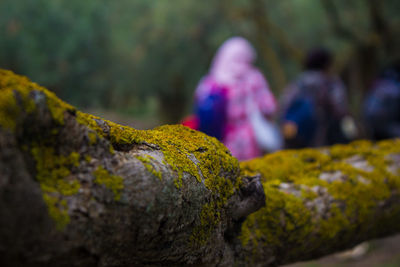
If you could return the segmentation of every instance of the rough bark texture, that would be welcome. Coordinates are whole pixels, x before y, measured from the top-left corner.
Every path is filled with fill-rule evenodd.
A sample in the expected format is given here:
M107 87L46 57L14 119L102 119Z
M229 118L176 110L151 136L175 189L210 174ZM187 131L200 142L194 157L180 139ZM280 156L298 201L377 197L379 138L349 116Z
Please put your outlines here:
M164 126L148 131L141 131L119 125L78 111L45 89L20 76L0 69L0 266L117 266L202 265L207 266L274 265L317 257L349 247L361 241L398 232L400 219L399 191L400 140L395 140L372 144L366 141L319 150L284 151L239 164L224 146L215 139L181 126Z

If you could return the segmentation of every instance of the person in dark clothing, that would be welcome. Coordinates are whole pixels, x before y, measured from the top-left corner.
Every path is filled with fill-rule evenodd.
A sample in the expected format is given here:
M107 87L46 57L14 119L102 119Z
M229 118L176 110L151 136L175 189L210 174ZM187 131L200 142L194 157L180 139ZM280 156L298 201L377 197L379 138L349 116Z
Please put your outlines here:
M364 113L365 121L372 138L375 140L387 139L389 138L400 137L400 62L397 62L384 70L373 84L368 94L364 103Z
M337 143L344 143L348 141L348 137L343 129L344 122L354 130L354 123L348 115L348 103L346 91L343 83L338 77L330 73L330 69L333 59L330 52L323 48L319 48L310 51L307 56L304 64L305 69L294 82L287 87L284 92L281 103L283 112L281 117L282 125L282 130L285 140L285 147L290 148L313 147L331 145Z

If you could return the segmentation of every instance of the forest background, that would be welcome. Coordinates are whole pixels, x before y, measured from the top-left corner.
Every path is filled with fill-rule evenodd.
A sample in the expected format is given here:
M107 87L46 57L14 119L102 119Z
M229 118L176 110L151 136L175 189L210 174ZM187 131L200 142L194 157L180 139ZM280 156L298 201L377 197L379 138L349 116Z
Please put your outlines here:
M347 84L354 116L359 119L362 100L371 83L382 68L400 56L399 46L400 42L400 2L396 0L320 0L238 0L202 1L180 0L121 0L117 1L97 0L0 0L0 66L24 75L54 91L60 98L84 110L97 110L101 113L110 110L156 124L175 123L191 112L193 93L200 78L207 73L208 67L217 48L227 38L238 35L248 38L254 45L258 53L257 63L267 78L273 91L278 97L287 83L301 71L303 58L308 49L322 45L332 50L336 56L334 71L340 74Z

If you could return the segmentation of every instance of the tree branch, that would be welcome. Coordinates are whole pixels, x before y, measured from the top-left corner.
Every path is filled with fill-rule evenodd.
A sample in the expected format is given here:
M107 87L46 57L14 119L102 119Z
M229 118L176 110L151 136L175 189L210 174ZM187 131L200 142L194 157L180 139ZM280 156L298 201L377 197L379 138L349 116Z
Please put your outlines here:
M357 242L398 232L400 217L400 140L393 140L374 144L365 141L318 150L284 151L239 164L226 148L214 138L181 126L164 126L148 131L135 130L79 111L62 101L44 88L8 71L0 71L0 266L65 266L200 265L206 266L257 265L268 266L322 256L351 246Z
M273 79L278 90L283 90L287 83L286 75L278 57L276 53L270 43L267 37L271 30L270 29L269 23L265 16L266 16L265 12L264 3L261 1L255 0L251 0L251 17L255 24L257 33L256 37L261 48L261 55L264 60L270 67L271 75Z

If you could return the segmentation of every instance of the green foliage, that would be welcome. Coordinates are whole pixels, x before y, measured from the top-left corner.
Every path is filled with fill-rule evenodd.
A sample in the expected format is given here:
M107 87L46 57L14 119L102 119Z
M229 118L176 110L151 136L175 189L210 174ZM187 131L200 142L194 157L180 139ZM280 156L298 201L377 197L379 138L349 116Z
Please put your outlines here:
M10 69L33 78L37 82L50 88L63 99L81 107L103 107L121 110L147 110L148 103L157 102L165 121L176 122L184 113L189 111L193 92L200 78L205 75L211 60L218 46L227 38L234 35L243 35L253 43L259 53L258 63L269 81L274 92L279 93L284 83L295 77L301 66L301 56L309 48L322 43L332 49L342 61L340 70L346 70L347 63L361 56L353 53L371 45L378 51L372 62L360 65L383 64L393 57L393 53L383 53L385 45L390 42L392 47L397 47L399 43L397 36L400 21L397 15L399 8L398 1L390 0L382 2L380 12L385 23L391 30L391 38L374 34L374 21L370 15L371 1L330 1L296 0L280 1L250 0L215 1L209 0L200 1L178 0L163 1L149 0L125 0L117 1L95 0L1 0L0 8L0 67ZM352 37L344 36L331 16L338 13L339 23ZM326 2L333 2L334 9L326 9ZM370 71L361 75L371 75ZM265 51L272 51L273 55L269 54ZM273 61L274 56L279 62Z

